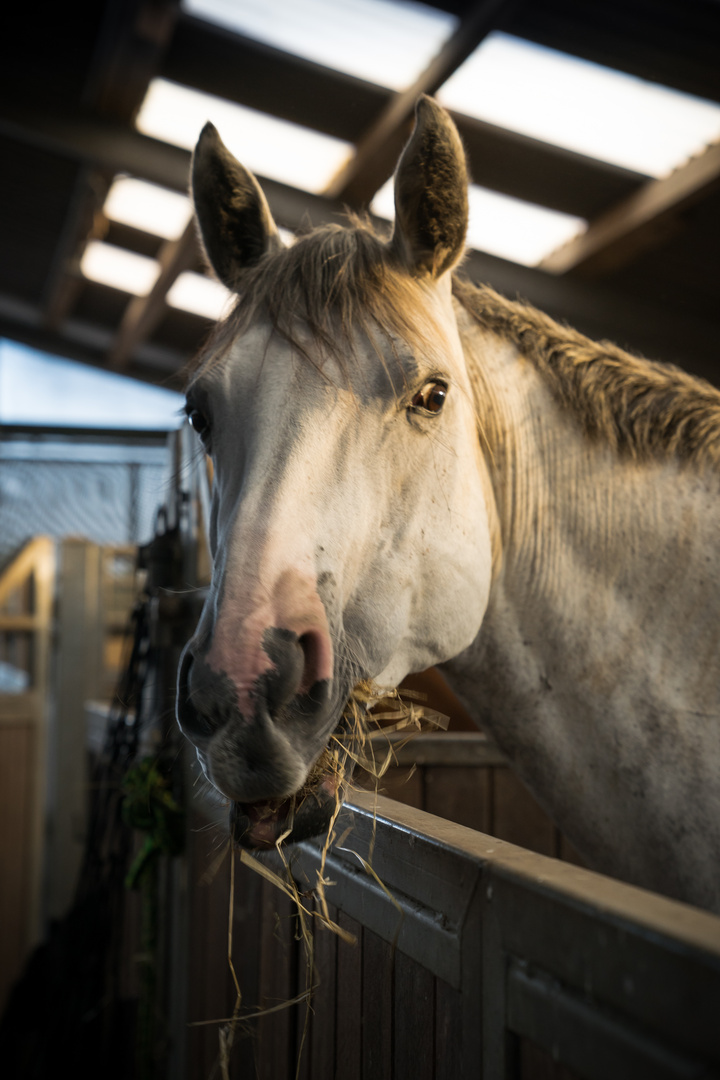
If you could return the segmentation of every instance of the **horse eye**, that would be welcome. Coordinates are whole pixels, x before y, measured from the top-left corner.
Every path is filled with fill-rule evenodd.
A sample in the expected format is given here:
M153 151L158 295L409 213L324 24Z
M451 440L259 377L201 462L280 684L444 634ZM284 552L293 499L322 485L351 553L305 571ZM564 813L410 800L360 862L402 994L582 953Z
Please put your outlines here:
M447 385L443 382L439 380L431 380L422 387L412 400L411 404L414 409L421 409L432 414L436 414L440 412L444 406L447 395Z
M188 420L195 431L201 438L206 439L210 431L210 423L202 412L196 408L192 408L187 411Z

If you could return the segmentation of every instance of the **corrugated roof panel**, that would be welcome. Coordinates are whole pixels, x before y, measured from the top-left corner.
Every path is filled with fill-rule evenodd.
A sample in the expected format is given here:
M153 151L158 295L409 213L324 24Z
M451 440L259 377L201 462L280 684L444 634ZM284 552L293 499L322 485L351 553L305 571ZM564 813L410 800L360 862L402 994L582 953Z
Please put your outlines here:
M455 16L414 0L345 0L341 3L331 0L245 0L183 0L182 6L187 13L225 27L288 52L391 89L400 89L411 84L429 63L460 22Z

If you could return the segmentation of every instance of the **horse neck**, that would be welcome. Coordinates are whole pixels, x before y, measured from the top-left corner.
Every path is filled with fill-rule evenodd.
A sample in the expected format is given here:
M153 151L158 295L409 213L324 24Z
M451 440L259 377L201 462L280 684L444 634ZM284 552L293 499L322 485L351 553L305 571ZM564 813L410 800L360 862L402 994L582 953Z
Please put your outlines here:
M476 390L482 443L488 442L487 461L496 505L500 556L481 630L474 644L444 668L451 683L479 724L491 733L556 823L595 869L720 910L718 881L720 794L717 727L720 714L720 648L716 625L720 602L720 482L716 470L665 458L635 462L611 449L600 437L590 438L575 415L558 407L537 367L500 338L469 324L460 327L469 371Z
M635 462L583 430L577 415L558 406L543 376L510 342L480 328L473 319L458 319L478 412L481 443L487 443L487 460L495 501L494 514L499 532L500 566L498 577L504 589L512 591L526 610L570 612L589 590L620 606L629 604L640 623L649 618L652 599L662 595L666 620L694 612L710 619L719 602L720 568L714 555L720 522L720 479L716 470L696 468L669 458ZM577 608L579 635L590 632L581 607Z

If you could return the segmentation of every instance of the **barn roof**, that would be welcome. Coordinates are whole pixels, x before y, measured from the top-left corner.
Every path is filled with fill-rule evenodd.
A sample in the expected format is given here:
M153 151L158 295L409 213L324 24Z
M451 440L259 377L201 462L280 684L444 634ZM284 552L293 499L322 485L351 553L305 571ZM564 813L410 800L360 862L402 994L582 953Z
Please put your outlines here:
M194 88L348 143L348 160L319 191L310 192L285 179L261 177L277 222L286 228L341 219L345 209L366 209L387 179L411 127L414 102L420 91L441 94L451 76L490 34L500 32L720 104L720 5L714 0L487 0L483 3L438 0L434 8L451 16L445 36L406 83L393 88L297 54L288 40L281 46L209 21L177 0L98 0L93 4L17 5L15 20L4 33L0 61L0 336L159 384L176 387L181 369L208 334L210 318L167 304L168 291L184 271L204 272L192 227L172 240L110 219L103 207L114 178L122 173L185 193L190 150L139 130L135 123L150 86L158 79ZM557 145L476 116L451 109L464 140L474 181L482 187L587 220L587 230L533 267L476 248L464 266L469 275L513 298L518 295L592 336L610 338L632 350L677 363L720 384L720 304L720 144L710 144L660 177ZM156 283L144 297L91 280L81 268L90 241L100 241L159 262ZM381 24L370 22L369 38L383 33Z

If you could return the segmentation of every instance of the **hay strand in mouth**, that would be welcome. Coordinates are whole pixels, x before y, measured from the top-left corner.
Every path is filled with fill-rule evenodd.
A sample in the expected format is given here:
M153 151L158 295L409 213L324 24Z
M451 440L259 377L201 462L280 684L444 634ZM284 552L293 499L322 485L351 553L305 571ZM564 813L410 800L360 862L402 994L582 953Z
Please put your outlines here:
M289 898L294 904L298 919L297 939L302 941L306 965L306 989L290 1000L269 1008L241 1013L242 997L232 960L232 909L234 902L234 861L231 870L230 924L228 931L228 960L236 992L236 999L231 1018L203 1023L219 1023L220 1063L223 1080L229 1078L229 1058L236 1030L239 1025L305 1002L307 1007L298 1056L298 1075L309 1023L310 1006L317 982L314 953L313 919L350 946L357 945L357 939L331 918L326 891L334 883L327 878L327 859L332 845L355 856L400 914L395 941L404 917L401 907L372 867L375 836L374 822L367 860L345 845L352 831L351 825L344 829L339 840L334 831L345 799L353 786L352 775L354 767L362 769L374 784L376 796L381 780L391 765L397 763L396 750L426 728L447 729L448 718L422 704L425 696L415 691L380 688L369 680L355 686L343 711L340 723L329 744L314 764L301 790L292 798L285 828L275 841L275 849L282 863L283 875L277 873L244 848L240 848L240 861ZM333 793L335 802L322 846L316 880L309 893L300 892L289 863L284 842L292 833L295 816L307 800L317 799L320 788ZM287 800L278 800L268 803L260 818L276 815ZM406 731L406 737L394 743L389 735Z

